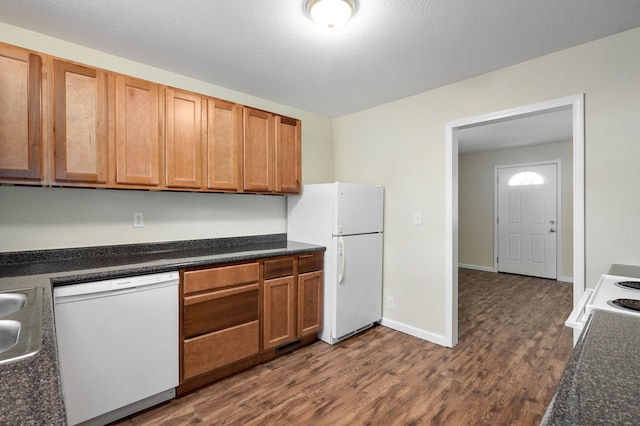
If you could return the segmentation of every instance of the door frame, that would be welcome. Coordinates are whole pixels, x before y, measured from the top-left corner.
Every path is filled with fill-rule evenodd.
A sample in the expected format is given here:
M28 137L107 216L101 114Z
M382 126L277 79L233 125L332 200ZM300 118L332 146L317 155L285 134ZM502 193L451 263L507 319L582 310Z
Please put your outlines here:
M562 168L561 159L554 159L552 160L506 165L499 165L494 167L494 260L494 272L498 272L498 264L497 260L499 252L499 228L497 224L499 209L499 198L498 175L499 169L525 167L553 164L556 164L556 219L555 223L556 233L556 254L555 258L556 266L556 280L559 282L562 271L562 231L563 227L562 218Z
M561 98L463 119L446 122L445 171L445 290L445 346L454 347L458 342L458 176L458 130L504 120L563 109L571 109L573 130L572 145L573 167L573 305L577 303L584 292L585 286L585 204L584 169L584 94L577 94Z

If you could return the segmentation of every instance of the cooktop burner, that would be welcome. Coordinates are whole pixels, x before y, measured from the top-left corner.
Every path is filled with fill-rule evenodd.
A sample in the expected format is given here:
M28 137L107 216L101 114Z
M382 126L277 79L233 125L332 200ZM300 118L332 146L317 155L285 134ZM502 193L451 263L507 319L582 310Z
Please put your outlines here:
M617 299L610 301L611 305L635 311L640 311L640 300L634 299Z
M616 285L625 288L637 290L640 290L640 281L619 281L621 282L616 282Z

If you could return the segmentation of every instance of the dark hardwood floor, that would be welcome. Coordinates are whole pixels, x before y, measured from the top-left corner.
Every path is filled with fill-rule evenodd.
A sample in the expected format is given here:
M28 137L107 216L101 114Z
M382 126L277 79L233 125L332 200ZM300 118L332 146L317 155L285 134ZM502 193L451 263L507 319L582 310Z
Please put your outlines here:
M123 425L425 425L537 425L543 415L572 351L572 333L564 324L572 305L572 284L515 275L498 274L461 269L459 275L459 344L453 349L445 348L381 326L376 327L334 346L319 342L273 361L251 369L119 423Z

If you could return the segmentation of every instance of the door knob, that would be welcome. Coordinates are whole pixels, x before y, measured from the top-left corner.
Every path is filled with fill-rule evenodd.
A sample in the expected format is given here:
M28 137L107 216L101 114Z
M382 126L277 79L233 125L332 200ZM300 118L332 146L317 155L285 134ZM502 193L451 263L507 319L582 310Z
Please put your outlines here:
M551 228L550 231L551 233L555 233L555 229L553 228Z

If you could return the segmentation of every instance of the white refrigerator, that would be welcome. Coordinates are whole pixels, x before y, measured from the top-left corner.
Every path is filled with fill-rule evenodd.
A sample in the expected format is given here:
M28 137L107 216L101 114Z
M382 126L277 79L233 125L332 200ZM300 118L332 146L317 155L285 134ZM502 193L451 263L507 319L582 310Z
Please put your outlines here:
M287 239L325 246L323 298L324 296L323 327L317 337L330 344L334 344L379 322L382 317L382 269L383 247L383 213L384 191L382 186L333 182L335 183L304 185L300 196L288 196Z

